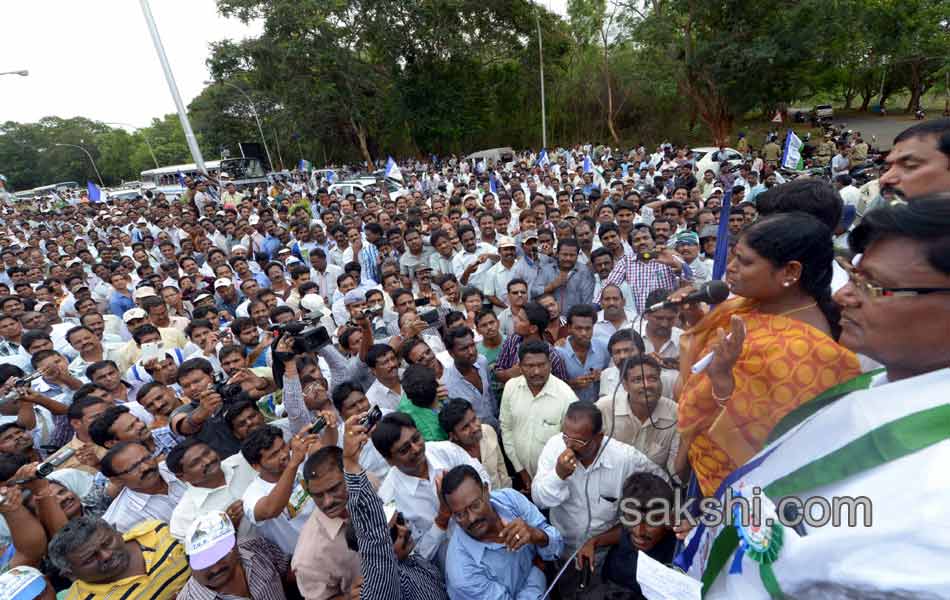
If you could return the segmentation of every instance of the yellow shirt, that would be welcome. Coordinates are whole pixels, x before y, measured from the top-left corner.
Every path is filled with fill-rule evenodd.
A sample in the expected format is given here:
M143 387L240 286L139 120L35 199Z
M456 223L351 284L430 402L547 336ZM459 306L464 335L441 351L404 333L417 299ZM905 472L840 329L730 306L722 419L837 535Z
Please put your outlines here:
M533 477L537 469L538 459L544 446L551 437L560 433L562 421L569 405L577 400L577 396L567 384L552 374L538 395L534 396L528 386L524 376L515 377L507 382L504 389L500 409L500 426L504 448L516 471L526 470Z
M77 580L68 590L64 600L173 600L184 586L191 574L189 564L182 545L171 536L168 526L157 520L149 520L141 523L122 535L125 541L136 540L142 549L146 570L145 574L125 578L115 582L102 584L92 584Z

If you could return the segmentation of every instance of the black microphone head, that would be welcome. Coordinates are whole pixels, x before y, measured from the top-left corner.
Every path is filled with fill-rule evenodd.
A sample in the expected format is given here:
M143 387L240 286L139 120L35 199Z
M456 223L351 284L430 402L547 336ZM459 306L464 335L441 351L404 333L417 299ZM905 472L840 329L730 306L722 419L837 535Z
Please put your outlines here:
M712 280L707 282L701 287L701 291L704 292L706 302L710 304L718 304L728 299L730 293L728 285L724 281L718 280Z

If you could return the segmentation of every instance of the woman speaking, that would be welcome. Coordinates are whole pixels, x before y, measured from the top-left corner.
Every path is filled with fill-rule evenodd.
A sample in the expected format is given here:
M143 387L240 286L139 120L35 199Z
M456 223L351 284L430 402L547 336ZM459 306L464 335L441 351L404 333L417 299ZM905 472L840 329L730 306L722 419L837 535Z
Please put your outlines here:
M742 233L726 271L726 280L735 296L714 309L681 338L682 349L681 372L682 390L679 401L678 426L683 441L676 469L681 473L688 458L704 495L714 494L724 477L759 451L773 426L786 414L827 389L860 374L859 361L852 352L834 342L840 332L838 311L830 296L833 255L831 232L818 219L803 213L782 213L758 221ZM715 355L704 371L692 373L691 366L712 351Z

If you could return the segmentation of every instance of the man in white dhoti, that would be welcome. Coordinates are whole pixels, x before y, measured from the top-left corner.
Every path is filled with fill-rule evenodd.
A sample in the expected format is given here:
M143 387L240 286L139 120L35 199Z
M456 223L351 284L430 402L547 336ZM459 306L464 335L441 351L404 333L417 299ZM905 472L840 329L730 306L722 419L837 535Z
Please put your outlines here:
M697 526L676 563L704 583L705 597L752 600L798 594L820 582L909 593L916 597L950 598L950 474L950 270L950 194L914 199L911 203L871 211L849 237L853 251L864 254L850 272L850 282L834 296L842 308L842 344L883 364L884 368L836 387L789 414L773 431L765 449L727 478L716 494L722 500L727 493L752 498L755 488L762 488L763 517L780 518L785 524ZM840 526L820 521L841 518Z

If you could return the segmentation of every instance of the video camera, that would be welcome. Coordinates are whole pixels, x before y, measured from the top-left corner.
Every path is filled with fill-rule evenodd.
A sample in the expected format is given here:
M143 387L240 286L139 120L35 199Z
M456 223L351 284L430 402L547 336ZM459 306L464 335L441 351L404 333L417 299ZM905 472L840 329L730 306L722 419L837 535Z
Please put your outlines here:
M228 377L220 372L212 384L212 388L221 398L224 405L230 405L248 397L241 385L237 383L228 383Z
M21 396L21 392L17 388L28 385L33 381L43 376L39 371L35 371L35 372L26 377L16 380L14 384L14 389L12 389L1 397L0 398L0 405L6 404L18 400Z
M277 340L288 334L293 338L292 350L295 354L314 353L332 342L326 327L314 325L319 322L319 317L314 317L297 321L291 321L280 325L274 328Z

